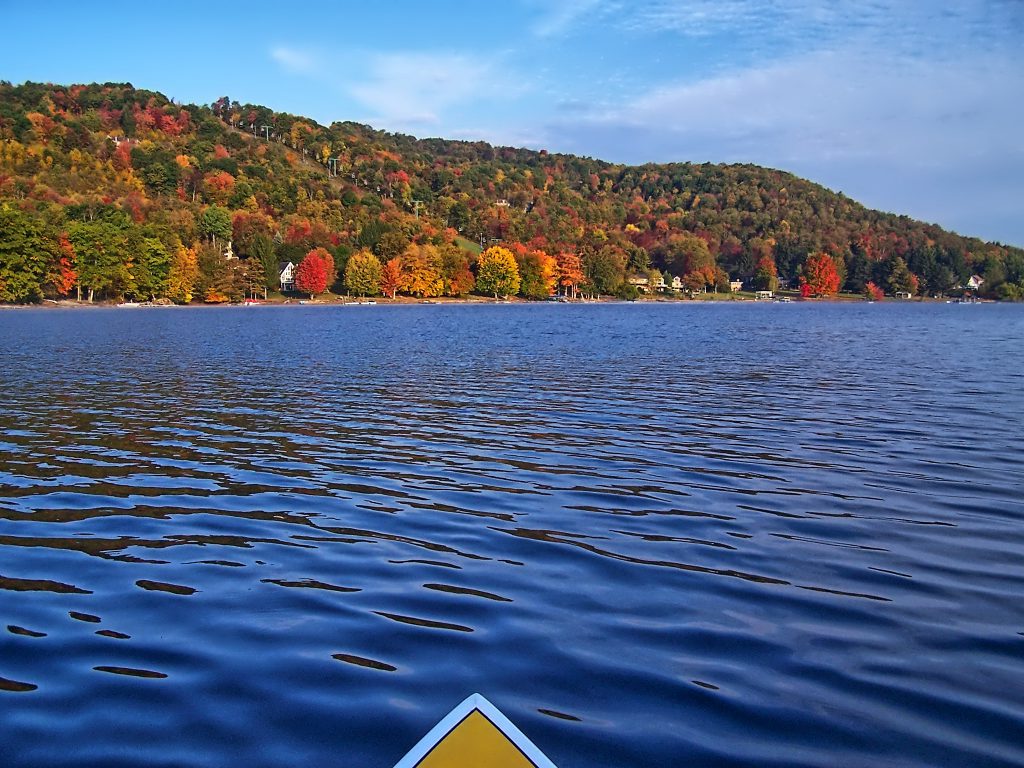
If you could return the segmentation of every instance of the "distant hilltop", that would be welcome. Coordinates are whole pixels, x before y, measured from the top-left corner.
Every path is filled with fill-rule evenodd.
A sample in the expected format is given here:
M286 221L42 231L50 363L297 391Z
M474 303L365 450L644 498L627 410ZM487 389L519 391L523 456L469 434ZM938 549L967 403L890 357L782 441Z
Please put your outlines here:
M1008 300L1024 298L1024 250L961 236L903 216L879 212L792 174L752 165L674 163L625 166L569 155L389 133L347 121L322 126L312 120L222 98L208 106L176 104L160 94L124 84L59 85L0 84L0 302L26 302L69 296L118 300L227 301L274 292L332 290L359 295L457 296L475 293L543 298L553 295L632 295L641 291L686 295L707 291L800 289L805 295L945 295L960 292Z

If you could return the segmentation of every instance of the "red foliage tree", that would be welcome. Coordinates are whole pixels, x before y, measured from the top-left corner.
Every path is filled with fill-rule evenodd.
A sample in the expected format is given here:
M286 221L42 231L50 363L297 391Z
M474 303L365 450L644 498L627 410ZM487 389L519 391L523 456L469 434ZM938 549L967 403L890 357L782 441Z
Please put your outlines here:
M835 262L831 256L823 251L807 256L804 266L804 273L801 277L801 295L805 297L818 296L829 296L837 293L840 286L840 279Z
M295 274L295 286L298 291L309 293L311 298L325 291L334 278L334 263L332 255L324 248L315 248L306 255L297 267Z
M865 284L865 296L868 300L875 301L882 301L884 298L884 291L873 282L870 281Z
M73 245L70 241L67 234L62 232L59 238L56 258L51 267L50 281L58 295L66 296L77 282L78 274L74 267L75 259L75 253Z

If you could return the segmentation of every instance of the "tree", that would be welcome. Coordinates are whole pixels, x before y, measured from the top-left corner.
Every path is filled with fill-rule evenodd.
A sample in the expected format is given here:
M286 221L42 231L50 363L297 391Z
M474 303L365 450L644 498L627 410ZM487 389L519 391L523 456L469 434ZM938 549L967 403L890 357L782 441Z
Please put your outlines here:
M443 283L443 293L447 296L463 296L472 291L475 285L475 279L469 265L468 253L454 244L446 244L439 247L440 261L440 270Z
M499 295L507 297L518 293L520 285L520 279L518 267L514 256L511 251L501 246L492 246L480 254L478 261L478 269L476 281L476 287L479 292L493 294L496 300Z
M701 270L706 267L715 267L715 260L708 247L707 241L691 232L683 232L672 236L659 254L666 270L673 274L681 277L689 273Z
M760 254L755 270L753 281L753 287L757 290L761 290L774 291L778 289L778 273L774 257L769 250Z
M59 237L56 250L50 266L47 283L58 296L66 296L77 282L78 276L77 272L74 268L75 258L74 248L66 233L62 232Z
M307 253L298 266L295 273L295 286L297 290L310 294L311 299L325 291L334 277L334 264L332 255L324 248L315 248Z
M79 285L88 290L88 298L91 303L97 293L118 296L123 296L133 285L129 266L133 247L132 227L121 217L107 217L88 222L74 222L69 228L69 239L73 245L76 258L76 266L79 276Z
M558 284L575 299L578 291L579 285L585 281L586 277L582 268L582 261L578 253L572 252L561 252L556 257L558 272Z
M136 297L153 300L159 295L164 295L166 289L168 274L171 258L161 240L152 236L141 237L136 247L136 255L131 269L132 279L132 292Z
M225 209L217 205L210 205L201 213L199 221L199 228L200 234L209 237L212 243L216 246L218 238L226 240L232 236L232 222L230 213Z
M443 292L444 285L440 270L440 255L437 248L432 245L424 245L410 244L401 255L400 260L402 272L400 288L403 292L422 297L431 297L440 296Z
M186 304L191 302L199 274L199 270L195 248L187 248L179 244L172 257L168 275L166 296L177 303Z
M263 289L265 298L269 289L275 289L279 287L279 274L277 260L272 239L265 235L258 235L253 238L249 248L251 260L258 261L262 267L261 271L264 279Z
M33 301L39 298L41 291L41 282L46 271L46 261L44 257L47 247L42 229L37 221L23 212L4 204L0 209L0 301L9 302Z
M865 299L869 301L882 301L885 295L883 290L874 283L869 280L865 285L865 292L864 290Z
M902 292L908 292L912 294L916 293L916 278L910 271L906 263L901 257L897 256L892 261L888 282L890 292L894 294Z
M620 249L610 245L606 245L596 251L586 254L583 259L583 268L589 282L597 294L613 294L625 278L625 256Z
M801 277L801 294L805 297L834 295L840 287L840 278L833 257L824 252L809 254L804 264L803 273Z
M520 294L526 298L535 299L544 299L551 295L555 290L557 283L557 264L554 258L540 250L525 252L517 261L521 279Z
M346 266L344 276L344 283L349 292L360 297L378 294L381 286L382 266L378 258L371 252L364 249L357 252L350 257Z
M401 284L402 275L400 259L396 257L388 260L381 269L380 290L387 296L394 299Z

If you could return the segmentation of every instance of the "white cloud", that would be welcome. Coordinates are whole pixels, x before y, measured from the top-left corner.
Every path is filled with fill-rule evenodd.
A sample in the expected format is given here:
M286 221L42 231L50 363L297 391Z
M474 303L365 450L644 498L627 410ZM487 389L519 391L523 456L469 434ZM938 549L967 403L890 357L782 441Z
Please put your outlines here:
M1019 139L1019 126L1024 123L1024 71L1017 56L979 51L972 59L929 60L852 49L816 53L694 82L678 82L655 88L621 107L603 108L549 126L550 135L570 140L566 149L624 162L667 161L751 162L792 171L849 194L867 204L959 226L973 214L987 214L1002 195L1024 200L1024 148ZM1001 226L995 222L989 232L968 233L1023 242L1024 232L1007 217ZM999 177L998 190L990 180Z
M294 74L302 74L306 75L317 74L321 68L316 56L310 50L301 50L290 46L278 45L271 49L271 57L287 71Z
M545 9L533 26L533 34L543 38L561 35L582 20L596 15L603 17L618 10L619 3L610 3L605 0L550 0L543 5Z
M375 54L370 60L368 73L362 81L348 88L349 93L373 114L371 120L390 126L397 126L408 129L418 126L438 125L444 120L446 111L458 104L497 96L503 77L495 62L462 54L401 52Z

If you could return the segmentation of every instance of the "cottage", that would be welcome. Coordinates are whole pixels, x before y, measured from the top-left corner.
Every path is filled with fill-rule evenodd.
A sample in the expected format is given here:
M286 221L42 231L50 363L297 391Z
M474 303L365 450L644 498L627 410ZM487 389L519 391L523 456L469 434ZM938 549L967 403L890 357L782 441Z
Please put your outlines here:
M280 288L282 292L291 291L295 290L294 278L295 266L291 261L279 263L279 276Z
M756 300L761 301L770 301L773 299L774 295L773 291L769 290L760 290L756 292Z
M648 289L649 281L648 277L642 276L630 276L627 281L630 284L637 287L638 289L646 291Z
M970 278L967 284L967 288L971 290L976 290L980 289L985 282L984 278L974 273Z
M741 280L731 280L729 284L731 292L738 292L742 290L742 286L743 284Z
M913 296L910 292L904 291L897 291L895 294L895 298L900 299L909 299Z

